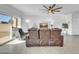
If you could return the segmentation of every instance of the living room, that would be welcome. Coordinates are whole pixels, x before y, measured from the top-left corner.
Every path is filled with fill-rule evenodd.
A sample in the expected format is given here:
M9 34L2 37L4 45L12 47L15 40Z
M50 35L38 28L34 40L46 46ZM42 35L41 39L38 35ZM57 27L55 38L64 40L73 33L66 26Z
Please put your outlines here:
M8 15L12 17L12 21L11 24L12 28L11 29L10 36L12 40L12 41L9 42L1 46L0 51L0 53L10 53L8 54L13 53L79 53L78 51L79 51L78 47L79 43L79 42L78 38L79 40L78 34L79 36L79 29L78 31L79 25L78 21L79 22L78 18L79 20L78 14L79 16L79 4L56 4L55 6L56 8L61 7L63 7L60 10L60 12L50 13L49 14L47 10L46 12L46 7L45 9L44 6L49 7L49 6L53 6L53 4L17 4L19 5L15 4L11 4L7 5L2 4L0 8L0 12L1 11ZM61 32L61 36L63 36L63 42L62 40L63 44L61 48L60 45L56 46L54 46L53 43L51 47L50 45L52 44L48 43L48 44L44 46L43 44L43 46L35 45L35 43L31 46L29 47L28 48L26 43L30 43L31 42L27 41L27 38L30 37L29 32L28 30L32 28L36 29L44 29L44 30L48 29L57 28L62 30ZM26 33L25 36L21 37L21 32L20 34L18 29L20 29L23 31L20 31ZM45 37L43 36L41 34L39 35L41 39L41 37L44 37L45 39L46 35ZM46 31L45 33L42 32L45 35ZM41 33L41 32L40 30L39 33ZM31 38L33 36L32 34ZM39 44L41 44L40 41ZM35 42L34 39L33 41ZM45 10L43 10L44 8ZM64 24L66 25L63 25ZM44 25L46 26L43 26ZM45 40L44 41L45 43Z

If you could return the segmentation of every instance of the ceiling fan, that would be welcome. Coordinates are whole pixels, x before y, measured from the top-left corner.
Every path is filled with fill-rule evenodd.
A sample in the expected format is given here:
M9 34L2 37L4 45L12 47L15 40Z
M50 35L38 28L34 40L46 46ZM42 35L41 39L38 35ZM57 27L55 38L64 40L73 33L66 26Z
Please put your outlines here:
M42 6L46 9L43 10L47 9L45 10L49 13L47 14L51 13L54 14L56 12L60 12L60 9L64 8L62 7L56 7L56 4L52 4L54 5L47 7L44 5Z

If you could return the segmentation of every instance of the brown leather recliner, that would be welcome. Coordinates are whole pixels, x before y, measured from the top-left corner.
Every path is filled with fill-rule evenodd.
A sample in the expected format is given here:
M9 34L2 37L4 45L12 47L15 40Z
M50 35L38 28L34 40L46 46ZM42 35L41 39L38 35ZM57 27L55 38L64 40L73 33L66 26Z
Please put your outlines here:
M27 38L26 41L26 46L39 46L40 44L39 36L38 33L38 29L36 28L32 28L28 30L29 36L28 40Z
M61 29L29 29L29 39L26 39L26 46L30 47L33 46L63 46L63 36L61 36Z
M55 46L63 46L63 35L62 37L61 32L62 30L57 28L53 28L52 30L51 28L51 35L50 46L54 45Z

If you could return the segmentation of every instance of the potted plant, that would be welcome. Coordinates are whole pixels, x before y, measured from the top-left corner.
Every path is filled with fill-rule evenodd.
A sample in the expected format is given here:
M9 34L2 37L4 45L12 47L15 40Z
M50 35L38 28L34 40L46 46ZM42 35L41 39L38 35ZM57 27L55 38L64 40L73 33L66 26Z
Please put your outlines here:
M69 23L62 23L62 28L63 28L65 33L67 34L68 24Z
M67 23L63 23L62 26L62 28L67 29L68 29L68 24Z

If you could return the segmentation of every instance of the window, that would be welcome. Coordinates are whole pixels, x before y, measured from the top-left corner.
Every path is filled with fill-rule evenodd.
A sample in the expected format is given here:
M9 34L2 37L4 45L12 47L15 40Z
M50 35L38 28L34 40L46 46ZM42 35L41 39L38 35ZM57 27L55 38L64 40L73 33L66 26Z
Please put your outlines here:
M4 15L0 15L0 23L2 24L6 24L10 23L11 19L11 16Z

